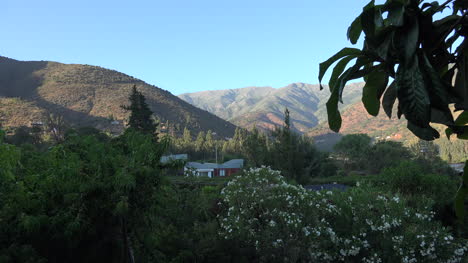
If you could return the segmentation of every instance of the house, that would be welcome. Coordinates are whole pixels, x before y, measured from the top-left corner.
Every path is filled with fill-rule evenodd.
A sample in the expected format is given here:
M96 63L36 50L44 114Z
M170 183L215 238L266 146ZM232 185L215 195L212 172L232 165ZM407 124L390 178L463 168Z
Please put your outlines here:
M191 172L198 176L206 176L211 178L215 177L219 177L230 176L235 173L239 172L243 166L245 160L241 159L233 159L222 164L212 163L207 163L189 162L185 165L184 170L186 174Z
M163 175L166 175L172 176L175 175L183 175L185 170L184 167L188 158L188 154L173 154L172 155L168 155L162 156L160 159L160 163L166 168L162 171Z
M450 167L454 170L455 170L458 175L463 175L465 163L452 163L454 164L449 164Z

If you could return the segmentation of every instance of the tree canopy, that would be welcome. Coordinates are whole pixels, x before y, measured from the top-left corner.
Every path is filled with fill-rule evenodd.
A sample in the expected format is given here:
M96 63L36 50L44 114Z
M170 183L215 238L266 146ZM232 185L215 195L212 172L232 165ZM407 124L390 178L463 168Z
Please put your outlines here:
M338 108L338 102L342 100L343 89L348 81L361 78L366 82L363 90L362 101L368 113L377 117L381 104L387 116L391 117L394 104L398 100L397 117L405 116L408 122L407 127L418 137L425 140L434 140L441 135L429 123L438 123L447 126L446 133L449 138L451 134L456 134L459 139L468 139L468 39L468 19L467 15L468 5L465 0L448 0L441 4L437 1L429 2L418 0L388 0L381 4L377 4L372 0L364 7L362 12L352 23L348 29L347 36L352 44L356 44L362 33L365 35L362 49L354 48L344 48L326 61L320 64L319 81L321 82L326 72L333 63L337 62L332 72L329 82L331 94L327 104L328 122L332 130L339 131L341 126L341 118ZM460 216L464 213L463 203L468 192L468 176L465 172L464 182L457 195L457 211ZM451 9L451 14L437 14ZM353 60L354 65L346 67Z
M128 126L138 131L145 133L151 134L155 134L157 125L152 118L152 112L149 108L142 93L137 90L136 85L134 85L131 93L129 97L130 106L122 106L123 109L130 111L130 115L128 123Z

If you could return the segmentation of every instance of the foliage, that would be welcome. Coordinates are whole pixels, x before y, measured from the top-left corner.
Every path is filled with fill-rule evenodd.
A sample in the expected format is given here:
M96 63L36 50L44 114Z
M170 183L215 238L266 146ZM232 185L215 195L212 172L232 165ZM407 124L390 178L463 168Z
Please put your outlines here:
M368 135L364 134L350 134L342 137L340 141L334 146L334 149L337 154L342 157L347 158L353 161L354 165L344 160L346 166L351 167L356 166L352 168L360 169L364 168L368 161L367 159L368 155L371 145L372 139Z
M374 144L370 149L368 156L368 167L370 171L376 173L380 172L384 168L393 166L401 162L409 159L413 157L410 151L399 142L391 141L381 141Z
M166 131L171 134L181 134L184 127L188 127L194 132L211 129L223 137L227 136L232 137L235 128L233 124L182 101L177 97L167 91L151 85L131 76L115 71L96 66L73 64L65 64L47 61L22 61L1 57L0 62L0 118L5 128L9 128L29 125L31 121L41 121L45 123L48 112L58 115L62 115L70 126L91 126L120 135L123 131L123 123L128 117L128 113L119 106L128 104L128 96L133 85L137 85L138 91L144 94L146 102L158 120L166 124ZM117 120L118 124L112 123L110 116Z
M407 128L422 140L433 140L439 137L439 132L430 126L431 122L445 125L447 137L455 133L459 139L468 139L468 60L467 45L468 25L466 17L468 6L464 0L448 0L443 3L408 0L401 1L388 0L383 4L377 6L373 0L363 8L363 12L356 18L348 29L348 39L355 45L363 31L365 36L363 49L345 48L320 65L319 81L323 78L324 74L333 63L339 60L334 69L329 82L331 94L327 107L330 128L338 132L341 126L341 118L338 108L338 103L341 99L344 87L347 81L363 77L366 82L363 91L362 101L368 113L377 117L381 103L389 118L391 116L394 103L398 99L398 117L404 115L408 122ZM468 193L468 185L465 180L457 194L459 216L467 209L462 205ZM440 13L451 6L453 11L451 15L445 15L440 19L435 18ZM456 111L462 111L456 119L448 105L453 103ZM354 65L345 70L346 66L351 60L355 60ZM395 79L387 88L390 78Z
M364 134L351 134L349 135L345 135L335 146L336 153L341 160L342 158L345 171L346 170L355 169L364 170L371 173L379 173L384 168L393 166L399 163L399 162L415 158L415 157L408 148L404 147L400 142L392 141L379 141L371 145L371 138ZM430 164L428 167L432 167Z
M127 126L137 131L144 133L157 135L156 132L157 125L152 118L152 112L149 108L142 93L137 90L135 84L129 97L130 106L122 106L123 109L130 111L130 115L129 120Z
M30 147L19 148L8 144L0 144L0 196L2 200L0 206L0 254L4 262L14 262L23 261L20 251L28 252L29 260L38 261L45 259L52 262L112 261L117 262L128 262L133 256L139 261L152 259L156 250L152 238L158 204L157 194L160 182L158 163L165 144L156 144L150 136L129 130L125 135L114 139L94 136L80 136L70 133L64 143L52 147L42 153Z
M417 262L460 262L468 249L464 240L454 238L449 231L433 219L433 214L428 207L410 207L402 196L389 195L372 188L359 187L348 192L309 192L301 187L288 184L280 174L267 168L250 169L245 175L234 178L222 191L225 212L220 216L221 224L221 235L228 240L243 240L257 251L260 261L267 262L311 262Z
M391 192L397 192L412 199L417 200L421 197L432 198L438 205L442 206L451 203L453 200L453 193L456 191L458 182L455 178L448 175L430 174L426 174L423 167L419 166L416 162L406 161L392 167L385 168L379 177L379 181Z

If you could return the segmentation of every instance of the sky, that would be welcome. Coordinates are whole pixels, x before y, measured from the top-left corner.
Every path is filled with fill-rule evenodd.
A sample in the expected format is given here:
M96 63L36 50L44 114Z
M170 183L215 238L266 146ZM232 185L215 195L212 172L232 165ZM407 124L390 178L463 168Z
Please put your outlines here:
M251 86L268 86L279 88L295 82L318 83L318 65L345 46L352 46L346 39L347 28L369 0L330 0L326 1L302 0L164 0L133 1L83 0L68 1L60 0L1 0L0 31L0 55L19 60L45 60L69 63L95 65L119 71L176 94L208 90L233 89Z

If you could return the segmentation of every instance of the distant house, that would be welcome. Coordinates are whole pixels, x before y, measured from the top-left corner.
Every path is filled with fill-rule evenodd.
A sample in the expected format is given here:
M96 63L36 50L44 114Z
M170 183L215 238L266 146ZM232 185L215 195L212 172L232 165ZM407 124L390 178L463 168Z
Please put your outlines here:
M185 165L184 170L185 172L193 171L196 176L206 176L211 178L216 177L221 177L230 176L235 173L239 172L243 166L245 160L241 159L234 159L221 164L211 163L207 163L189 162Z
M464 169L465 163L456 163L452 164L449 164L449 165L452 169L456 171L457 174L462 175L464 171Z

